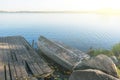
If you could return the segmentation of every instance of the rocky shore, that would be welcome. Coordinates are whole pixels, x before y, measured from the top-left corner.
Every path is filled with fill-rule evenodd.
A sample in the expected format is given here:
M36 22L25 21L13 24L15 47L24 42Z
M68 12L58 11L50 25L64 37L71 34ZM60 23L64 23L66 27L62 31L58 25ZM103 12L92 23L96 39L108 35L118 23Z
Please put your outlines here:
M75 49L74 49L63 44L57 43L59 42L52 41L42 36L41 36L38 41L38 47L43 53L45 55L54 61L59 64L64 68L66 68L71 71L72 71L72 73L69 78L69 80L120 80L119 77L119 75L118 70L116 66L115 59L114 57L109 57L101 53L102 54L93 57L89 57L91 56L79 50Z
M114 63L111 58L110 58L105 55L101 54L95 57L93 57L87 60L82 61L82 63L78 65L71 75L69 79L70 80L120 80L119 77L119 76L116 65Z

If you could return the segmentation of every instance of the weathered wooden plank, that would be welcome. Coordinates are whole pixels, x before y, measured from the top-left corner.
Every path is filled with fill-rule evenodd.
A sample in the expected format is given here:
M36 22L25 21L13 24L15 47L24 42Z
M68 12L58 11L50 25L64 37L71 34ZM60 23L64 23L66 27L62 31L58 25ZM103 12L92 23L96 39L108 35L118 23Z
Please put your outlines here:
M35 62L37 62L37 63L41 69L39 70L42 70L43 73L52 73L52 71L50 67L48 67L48 66L38 54L36 54L36 52L32 50L32 48L23 37L21 41L23 41L23 45L25 45L28 49L30 55L33 56Z
M5 68L4 70L4 65L0 63L0 80L5 80L5 70L4 72Z
M9 64L10 72L11 72L11 76L12 80L14 80L18 79L17 74L15 69L14 64Z
M3 41L1 37L0 39L0 80L5 80L5 73L4 62L3 58L4 60L3 49Z
M18 61L19 67L19 68L21 75L22 79L27 79L28 75L25 69L25 66L23 66L24 64L23 65L22 60L20 56L21 54L20 53L19 46L21 45L18 45L16 39L14 40L15 46L15 54Z
M30 80L39 80L37 78L33 77L31 77Z
M33 74L34 76L37 75L38 75L38 73L35 69L35 68L30 62L26 61Z
M22 72L23 70L21 70L22 69L21 66L23 65L21 64L21 60L18 55L20 55L17 53L16 47L17 45L15 44L16 41L13 39L14 40L14 43L11 41L12 44L13 44L11 47L14 48L14 52L13 52L14 59L16 60L16 62L14 62L15 68L16 69L17 77L18 77L18 79L22 79L28 77L25 75L23 76L23 74L22 74L23 72ZM20 64L21 64L21 65ZM24 70L25 70L25 69ZM24 72L25 72L25 71Z
M2 39L2 45L3 57L3 61L2 61L5 66L6 63L6 55L5 57L6 54L4 48L5 50L5 45L4 38L0 38Z
M9 49L7 51L8 65L9 73L11 80L15 80L14 74L15 76L14 72L15 73L13 69L11 68L11 64L14 64L12 62L10 50L8 38L5 38L6 40L7 45Z
M35 68L38 73L37 75L39 76L39 75L43 74L43 72L37 63L33 63L33 64Z
M17 37L18 36L15 36L11 37L0 37L0 78L2 78L2 80L18 80L16 79L21 80L36 80L38 79L29 76L29 72L26 70L27 66L26 68L26 63L27 63L29 67L33 74L33 76L38 77L40 76L45 77L42 75L45 75L50 72L46 71L49 70L51 70L52 71L43 59L40 57L39 56L29 44L24 38L19 36Z
M27 53L23 55L26 56L26 58L30 58L30 59L26 59L28 64L32 72L34 75L37 75L38 73L37 70L35 69L35 66L32 64L30 62L32 62L32 60L31 57L30 57L28 52L26 52L26 50L24 50L25 48L21 49L24 50L24 53ZM26 54L27 54L27 55ZM29 61L29 62L28 62Z
M3 45L2 38L0 38L0 64L3 65L4 65L3 60L3 56L4 58L3 53Z
M14 63L14 68L15 68L18 79L21 79L22 77L19 65L18 63Z
M1 48L0 51L0 64L3 65L4 65L3 60L3 52Z
M39 75L39 74L41 75L41 74L43 74L41 69L40 69L39 65L37 63L35 63L34 58L32 58L32 61L31 61L32 63L29 64L30 61L28 63L31 69L31 68L34 76ZM26 52L27 54L26 56L30 56L30 54L28 52ZM26 49L23 45L24 49ZM26 50L25 50L26 51ZM36 74L37 73L37 74Z
M17 70L16 69L15 62L16 60L14 54L14 47L12 45L10 38L7 38L9 45L10 54L9 52L10 57L9 60L10 58L9 62L10 60L9 64L12 75L12 78L16 80L17 78L18 80Z
M15 76L17 76L13 74L15 73L13 69L12 69L10 64L8 64L10 74L11 80L16 80Z
M27 79L29 77L27 71L26 73L25 67L21 65L20 68L21 74L22 72L22 77L23 79Z
M8 65L5 65L6 70L5 74L6 72L6 80L11 80L11 78L9 69Z

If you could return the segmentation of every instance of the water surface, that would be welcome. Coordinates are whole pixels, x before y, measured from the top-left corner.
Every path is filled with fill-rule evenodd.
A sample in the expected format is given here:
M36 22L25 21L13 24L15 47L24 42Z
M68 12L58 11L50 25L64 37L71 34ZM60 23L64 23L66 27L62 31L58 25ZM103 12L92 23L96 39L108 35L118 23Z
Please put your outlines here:
M102 48L109 49L111 48L113 44L120 42L120 16L113 15L109 15L91 14L80 14L74 13L76 14L64 13L53 13L55 14L49 13L27 13L0 13L0 36L8 36L21 35L25 37L30 43L34 38L35 42L41 34L42 35L48 38L53 40L60 41L68 45L79 49L83 51L85 51L89 49L90 47L97 48Z

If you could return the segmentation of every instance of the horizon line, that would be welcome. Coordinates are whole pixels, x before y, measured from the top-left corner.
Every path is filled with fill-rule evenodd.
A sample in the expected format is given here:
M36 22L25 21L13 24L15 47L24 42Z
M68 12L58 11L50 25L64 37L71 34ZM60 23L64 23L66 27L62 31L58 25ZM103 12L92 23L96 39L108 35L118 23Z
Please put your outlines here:
M117 15L115 14L120 15L120 11L115 12L117 11L108 11L108 12L105 10L101 11L103 10L99 11L101 10L90 10L92 11L86 10L74 11L70 10L66 10L52 11L53 10L49 11L44 11L46 10L42 11L31 11L33 10L29 11L31 10L27 11L28 10L24 11L26 10L16 11L10 11L4 10L0 10L0 13L91 13L100 14L104 14Z

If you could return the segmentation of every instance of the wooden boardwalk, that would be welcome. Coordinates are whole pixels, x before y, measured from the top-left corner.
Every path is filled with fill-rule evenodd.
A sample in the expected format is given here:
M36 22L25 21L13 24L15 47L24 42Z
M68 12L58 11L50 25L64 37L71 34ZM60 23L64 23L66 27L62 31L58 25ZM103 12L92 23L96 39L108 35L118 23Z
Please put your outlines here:
M29 44L23 37L19 36L13 36L11 37L0 37L0 80L37 80L37 77L45 77L49 76L53 72L44 60L35 52Z

